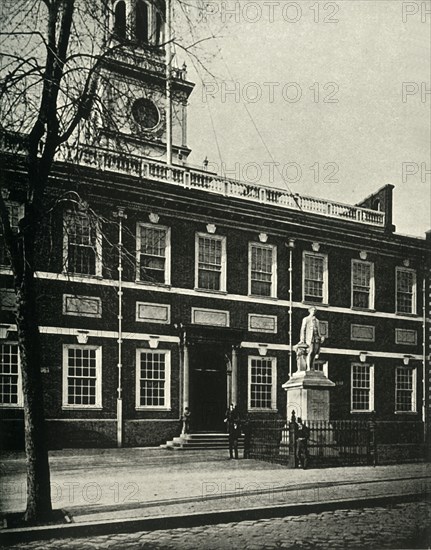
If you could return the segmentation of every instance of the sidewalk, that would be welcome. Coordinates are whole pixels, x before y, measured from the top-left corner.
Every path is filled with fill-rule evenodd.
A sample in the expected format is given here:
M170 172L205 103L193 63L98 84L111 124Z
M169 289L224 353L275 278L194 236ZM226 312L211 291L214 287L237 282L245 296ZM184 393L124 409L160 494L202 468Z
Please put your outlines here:
M417 495L429 495L431 487L429 464L410 464L387 466L292 470L279 465L252 460L228 460L226 451L191 451L180 453L153 448L75 450L53 451L50 456L53 507L66 510L74 525L88 528L94 524L107 526L127 522L174 518L199 517L199 522L219 516L241 517L241 511L267 514L281 512L283 508L305 510L328 505L334 507L377 499L396 498L401 501ZM25 509L25 459L23 454L1 454L0 513L18 512Z

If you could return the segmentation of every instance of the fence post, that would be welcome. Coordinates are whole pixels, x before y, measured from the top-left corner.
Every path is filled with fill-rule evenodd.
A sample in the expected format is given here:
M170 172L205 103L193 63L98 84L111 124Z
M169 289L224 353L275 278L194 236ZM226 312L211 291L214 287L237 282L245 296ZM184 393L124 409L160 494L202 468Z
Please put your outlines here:
M289 425L289 451L288 468L296 468L296 418L295 411L292 411L291 420L288 425Z
M375 412L373 411L370 418L368 425L369 429L369 438L370 446L369 446L372 457L372 465L375 467L377 464L377 444L376 423Z

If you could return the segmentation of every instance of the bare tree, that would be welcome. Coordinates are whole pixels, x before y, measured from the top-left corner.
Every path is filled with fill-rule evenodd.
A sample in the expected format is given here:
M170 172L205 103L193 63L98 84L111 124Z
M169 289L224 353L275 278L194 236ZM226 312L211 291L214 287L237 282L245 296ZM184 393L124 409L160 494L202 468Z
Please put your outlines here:
M3 32L0 33L0 53L2 60L0 71L0 128L3 144L8 144L1 153L12 166L19 166L24 175L23 180L13 192L21 195L22 212L17 228L12 221L11 207L7 200L10 192L10 184L1 176L0 217L4 242L9 256L17 302L16 321L20 354L24 400L25 448L27 459L27 506L24 519L30 523L45 521L52 516L49 464L45 430L42 380L40 368L42 359L37 307L36 268L36 249L41 232L46 231L47 189L58 151L67 142L71 150L79 139L83 124L90 117L109 117L98 94L103 76L101 69L105 58L121 46L121 42L112 38L112 2L107 0L3 0L0 6ZM203 4L200 0L190 1L180 0L186 29L191 21L198 21ZM183 51L193 55L193 48L203 42L189 34L188 39L184 41Z

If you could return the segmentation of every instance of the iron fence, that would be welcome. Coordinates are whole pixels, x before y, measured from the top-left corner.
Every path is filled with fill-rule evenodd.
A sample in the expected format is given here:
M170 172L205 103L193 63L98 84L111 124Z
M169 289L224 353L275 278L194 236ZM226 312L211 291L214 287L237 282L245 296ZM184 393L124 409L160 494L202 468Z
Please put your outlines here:
M304 423L308 431L307 449L308 453L308 466L313 467L367 465L423 460L425 449L422 422L399 422L343 420L336 421L308 421ZM271 420L256 420L247 422L246 452L249 457L270 462L283 464L292 468L297 465L297 424L295 420L288 423L278 419Z

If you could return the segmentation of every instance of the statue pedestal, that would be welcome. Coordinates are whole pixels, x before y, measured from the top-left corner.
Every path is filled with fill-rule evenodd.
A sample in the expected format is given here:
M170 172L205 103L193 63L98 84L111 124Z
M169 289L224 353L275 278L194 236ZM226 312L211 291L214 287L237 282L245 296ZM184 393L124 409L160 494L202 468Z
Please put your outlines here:
M287 391L287 422L290 419L292 411L295 411L296 417L300 417L304 420L329 420L329 390L336 385L321 372L312 370L299 370L292 375L291 379L282 386Z

